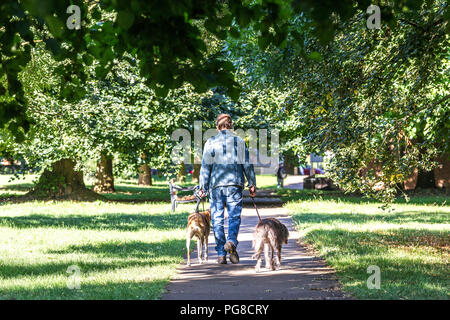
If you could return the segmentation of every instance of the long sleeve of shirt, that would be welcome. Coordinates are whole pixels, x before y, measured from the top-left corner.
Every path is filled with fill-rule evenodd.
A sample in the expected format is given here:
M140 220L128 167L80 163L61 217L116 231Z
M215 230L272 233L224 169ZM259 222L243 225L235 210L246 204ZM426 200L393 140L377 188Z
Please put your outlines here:
M205 146L203 154L201 167L200 174L200 186L203 191L203 192L207 193L209 188L211 174L212 168L212 164L213 158L210 141L208 140L205 144Z
M243 170L248 183L248 187L255 186L256 188L256 179L254 170L254 166L250 162L249 152L247 147L244 142L245 150L245 160L243 164L243 166L244 170Z

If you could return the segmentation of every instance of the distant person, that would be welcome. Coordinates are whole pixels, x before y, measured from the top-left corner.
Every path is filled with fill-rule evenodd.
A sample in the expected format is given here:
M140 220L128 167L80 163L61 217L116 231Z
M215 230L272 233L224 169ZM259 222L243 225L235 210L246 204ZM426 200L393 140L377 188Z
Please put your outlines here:
M280 162L276 175L277 175L277 188L283 188L284 180L287 176L287 174L284 168L284 162Z
M250 163L248 150L244 140L232 133L233 125L230 115L226 114L220 114L216 120L216 127L219 132L216 136L211 137L205 144L200 174L200 181L201 193L204 197L209 192L213 228L218 256L217 262L222 265L227 263L226 257L228 252L230 261L235 264L239 263L239 256L237 252L238 241L237 240L241 219L242 205L243 201L242 196L242 192L245 185L244 175L247 180L251 198L256 196L256 182L253 164ZM228 234L227 238L225 237L224 226L224 211L226 205L228 216Z

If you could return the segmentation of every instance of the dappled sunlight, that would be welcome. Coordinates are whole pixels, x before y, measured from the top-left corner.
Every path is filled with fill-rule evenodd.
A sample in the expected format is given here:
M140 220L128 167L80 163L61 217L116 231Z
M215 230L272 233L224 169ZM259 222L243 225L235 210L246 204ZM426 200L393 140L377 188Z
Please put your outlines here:
M158 230L170 230L182 224L187 218L187 214L183 213L176 213L170 216L166 214L159 214L155 215L147 214L111 214L86 216L82 215L72 215L55 217L47 215L39 215L35 214L27 216L0 217L0 225L16 228L30 228L59 227L81 229L114 230L131 231L157 229Z
M170 214L170 207L165 203L124 204L97 202L42 202L37 202L0 205L0 299L113 299L117 298L130 299L154 299L160 296L166 283L175 273L185 254L185 227L187 216L191 206L180 206L178 213ZM81 269L81 290L69 290L66 285L68 277L67 268L73 265Z
M345 288L357 296L364 298L376 298L397 299L401 298L426 299L443 299L449 296L447 282L448 262L450 258L450 207L439 205L417 205L411 204L393 205L393 211L387 212L368 204L345 204L337 202L316 200L290 203L286 206L291 213L302 238L308 243L314 246L318 251L336 271ZM368 276L366 270L369 265L377 265L381 271L381 290L368 290L365 282Z
M23 299L24 296L28 299L49 299L53 300L66 299L82 300L89 299L119 299L155 299L162 294L168 278L173 274L175 268L157 267L144 268L132 269L134 268L116 270L112 272L89 274L82 276L80 280L80 290L72 290L67 288L67 274L62 274L57 276L26 279L18 279L7 284L0 289L0 296L3 299Z

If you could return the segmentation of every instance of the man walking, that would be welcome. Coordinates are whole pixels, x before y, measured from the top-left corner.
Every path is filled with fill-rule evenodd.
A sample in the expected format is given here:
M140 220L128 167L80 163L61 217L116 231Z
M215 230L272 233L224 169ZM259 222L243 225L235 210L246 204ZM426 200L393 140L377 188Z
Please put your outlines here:
M215 248L219 256L217 262L220 264L227 264L226 256L229 252L230 261L235 264L239 262L239 256L236 249L238 244L237 238L241 221L242 201L242 193L245 181L244 176L247 178L251 198L256 196L256 183L253 165L250 163L248 150L244 140L232 133L233 124L230 115L226 114L220 114L216 120L216 127L219 133L208 140L205 144L200 175L200 185L203 196L209 192L212 221L216 245ZM228 238L225 237L224 226L224 211L226 205L228 216Z

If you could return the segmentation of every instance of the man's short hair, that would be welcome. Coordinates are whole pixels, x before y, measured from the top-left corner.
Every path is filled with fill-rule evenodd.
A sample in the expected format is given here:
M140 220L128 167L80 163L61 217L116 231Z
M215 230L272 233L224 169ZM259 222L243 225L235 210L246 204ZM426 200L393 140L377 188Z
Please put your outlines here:
M232 117L228 114L220 114L216 119L216 125L217 129L221 130L226 129L231 129L233 128L233 124L231 118Z

